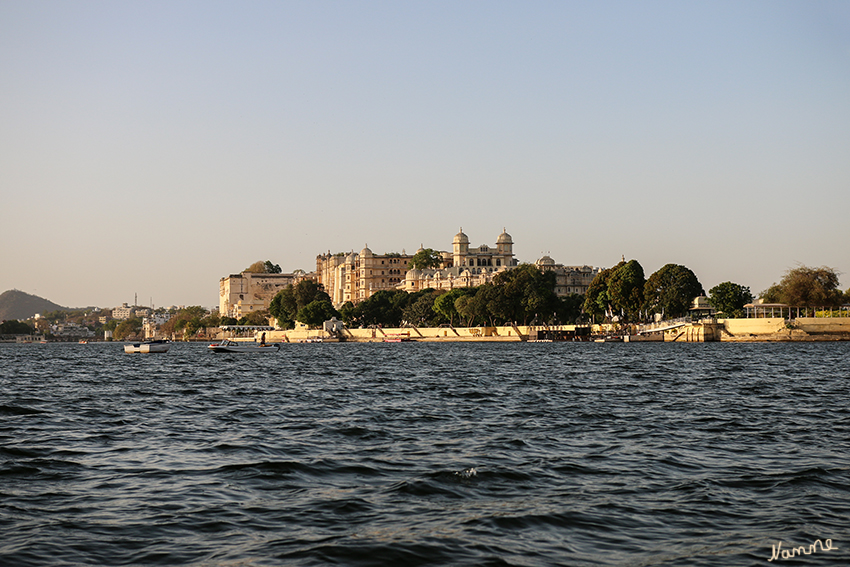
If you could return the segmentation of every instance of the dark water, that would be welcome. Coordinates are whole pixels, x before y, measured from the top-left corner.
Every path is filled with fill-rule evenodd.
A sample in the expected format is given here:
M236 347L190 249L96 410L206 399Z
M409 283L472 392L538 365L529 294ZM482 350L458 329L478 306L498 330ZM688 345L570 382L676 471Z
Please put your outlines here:
M274 355L215 355L200 345L175 344L167 355L128 355L117 344L0 345L0 565L202 565L206 566L305 565L850 565L850 343L790 344L401 344L290 344ZM799 559L768 560L779 541L784 549L830 538L834 547Z

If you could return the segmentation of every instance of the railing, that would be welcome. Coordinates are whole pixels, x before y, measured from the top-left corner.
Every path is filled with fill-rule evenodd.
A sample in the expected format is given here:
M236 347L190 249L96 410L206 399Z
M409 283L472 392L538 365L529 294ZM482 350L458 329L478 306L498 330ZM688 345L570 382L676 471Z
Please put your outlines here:
M690 323L694 321L691 316L679 317L681 318L667 319L656 322L636 325L636 329L638 333L650 332L654 330L666 329L666 328L677 325Z

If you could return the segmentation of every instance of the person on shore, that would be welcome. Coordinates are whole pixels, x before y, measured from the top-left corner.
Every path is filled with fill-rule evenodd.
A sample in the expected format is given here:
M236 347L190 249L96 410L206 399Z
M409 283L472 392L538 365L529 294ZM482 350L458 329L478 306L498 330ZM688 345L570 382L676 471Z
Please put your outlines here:
M264 331L261 335L260 342L260 346L265 346L265 340L266 334Z

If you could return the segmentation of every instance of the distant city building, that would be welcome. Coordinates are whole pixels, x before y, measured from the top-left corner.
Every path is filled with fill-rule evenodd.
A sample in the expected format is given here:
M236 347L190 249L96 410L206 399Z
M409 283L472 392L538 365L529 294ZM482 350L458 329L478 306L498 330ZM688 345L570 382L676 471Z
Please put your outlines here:
M538 269L544 272L554 272L556 276L556 284L555 291L556 295L563 297L575 294L585 295L591 283L601 269L585 265L583 266L566 266L562 264L556 264L554 260L546 254L534 264Z
M352 252L348 253L326 254L317 256L316 273L316 281L323 286L324 290L331 298L333 304L338 307L348 301L355 303L365 300L378 291L394 289L404 281L404 276L407 272L409 262L412 257L404 252L376 255L366 245L359 254Z
M514 258L512 237L504 230L498 237L495 248L484 245L470 249L469 237L461 230L453 238L451 253L443 252L443 264L438 268L409 270L399 288L411 293L430 288L437 290L448 290L461 287L475 287L489 283L498 273L517 267L518 261Z
M167 312L163 313L155 313L143 318L143 326L144 337L147 339L157 339L162 337L159 331L160 327L172 318L173 314Z
M220 297L219 312L222 317L232 317L238 319L251 313L268 309L271 301L277 293L288 285L296 283L309 275L303 274L285 273L277 274L243 272L239 274L233 274L220 280Z
M51 326L50 333L59 338L69 339L88 338L95 337L95 332L86 327L73 322L68 322L66 323L56 324Z
M117 307L112 309L112 319L124 320L128 319L132 317L134 313L134 308L127 305L127 303L123 303L121 307Z

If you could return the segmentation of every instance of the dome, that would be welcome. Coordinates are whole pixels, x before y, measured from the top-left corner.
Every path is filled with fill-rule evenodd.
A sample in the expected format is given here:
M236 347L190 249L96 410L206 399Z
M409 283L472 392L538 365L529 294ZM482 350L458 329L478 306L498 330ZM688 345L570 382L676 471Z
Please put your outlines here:
M368 248L368 244L361 250L360 255L362 257L369 257L373 256L373 255L372 251Z
M537 265L555 265L555 261L549 256L545 255L537 261Z
M499 236L497 240L497 244L512 244L512 237L508 234L504 228L503 227L503 231Z
M459 233L455 235L454 239L453 240L453 244L469 244L469 240L467 236L463 233L462 228L461 228Z

